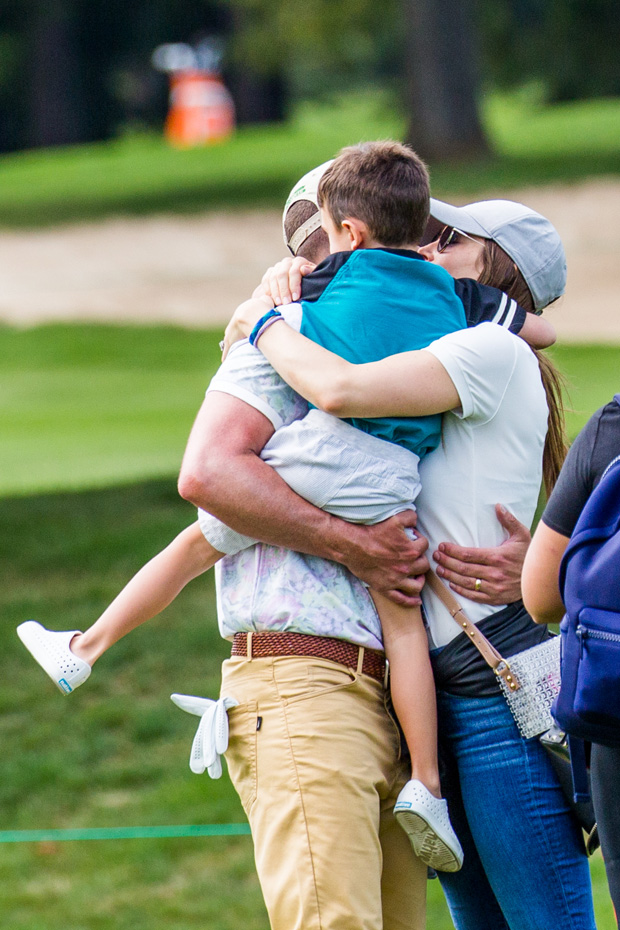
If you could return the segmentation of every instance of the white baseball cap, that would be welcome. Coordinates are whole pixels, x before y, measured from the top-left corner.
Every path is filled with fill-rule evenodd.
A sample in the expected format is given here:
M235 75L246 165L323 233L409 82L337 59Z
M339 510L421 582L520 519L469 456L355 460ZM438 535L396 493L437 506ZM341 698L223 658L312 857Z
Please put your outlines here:
M494 240L513 260L527 283L536 309L541 310L564 293L566 282L566 259L563 246L557 230L545 217L522 204L507 200L490 200L472 203L459 207L431 198L430 205L430 216L439 222L470 234Z
M285 204L282 218L284 243L295 256L301 246L315 230L321 226L321 217L317 198L319 182L326 170L333 162L333 158L305 174L292 189ZM288 240L285 229L285 218L290 207L297 202L303 200L308 200L316 206L317 212L311 216L292 233Z

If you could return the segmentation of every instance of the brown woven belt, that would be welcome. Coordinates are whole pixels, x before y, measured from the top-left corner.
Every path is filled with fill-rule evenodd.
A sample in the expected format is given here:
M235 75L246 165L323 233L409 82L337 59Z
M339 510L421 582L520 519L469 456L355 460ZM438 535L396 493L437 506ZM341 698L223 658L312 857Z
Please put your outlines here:
M346 667L358 670L361 656L361 672L383 683L385 678L386 664L384 655L339 639L287 632L267 633L236 633L233 638L232 655L256 658L278 656L308 656L330 660Z

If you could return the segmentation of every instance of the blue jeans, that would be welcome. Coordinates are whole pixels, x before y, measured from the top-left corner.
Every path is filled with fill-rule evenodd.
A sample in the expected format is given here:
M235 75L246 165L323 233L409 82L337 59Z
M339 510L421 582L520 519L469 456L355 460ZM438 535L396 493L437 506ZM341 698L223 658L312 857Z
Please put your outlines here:
M589 870L581 832L569 808L544 750L537 738L523 740L518 731L503 696L476 698L457 697L443 692L438 693L439 728L443 794L447 798L452 823L464 849L464 866L458 874L439 873L456 930L595 930Z

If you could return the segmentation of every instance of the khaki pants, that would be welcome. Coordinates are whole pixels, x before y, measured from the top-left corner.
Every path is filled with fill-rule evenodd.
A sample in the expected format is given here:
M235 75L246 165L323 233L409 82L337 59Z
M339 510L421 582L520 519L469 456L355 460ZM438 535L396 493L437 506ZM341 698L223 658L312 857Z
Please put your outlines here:
M426 867L415 858L406 834L396 823L392 811L398 792L409 776L407 767L399 761L399 737L394 723L385 708L383 687L376 680L326 660L303 657L257 658L234 657L223 663L222 695L234 696L241 703L229 711L230 741L226 756L231 777L249 819L254 842L257 871L273 930L423 930L425 923Z

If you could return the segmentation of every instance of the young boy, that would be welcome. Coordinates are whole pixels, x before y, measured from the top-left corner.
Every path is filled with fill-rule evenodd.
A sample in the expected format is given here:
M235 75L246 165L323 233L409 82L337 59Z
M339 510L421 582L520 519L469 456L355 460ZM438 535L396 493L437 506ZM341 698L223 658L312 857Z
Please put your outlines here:
M523 328L525 313L498 291L471 282L455 282L444 270L424 261L416 250L428 219L429 191L427 169L412 151L395 143L372 143L343 150L321 178L318 195L332 255L303 281L302 303L287 309L287 319L313 340L353 362L370 362L396 353L424 347L441 336L472 324L511 314L513 332ZM440 439L441 417L357 419L347 423L313 409L305 417L300 407L300 418L277 430L261 454L299 494L324 509L349 521L375 523L412 506L419 489L417 469L419 458L436 447ZM441 801L437 764L435 692L421 612L402 609L378 594L373 595L382 622L385 650L391 668L393 702L412 755L412 778L398 799L417 853L432 866L452 871L460 868L463 853L449 823L445 802ZM88 677L93 662L116 640L163 609L189 581L220 559L221 523L201 512L199 523L182 532L175 541L140 571L87 633L51 633L32 621L18 628L21 639L62 691L71 691ZM278 315L263 320L253 336L255 341ZM546 329L529 338L537 344L550 340ZM254 542L240 536L235 549L225 546L229 554ZM210 387L226 390L219 374ZM416 818L420 829L409 830Z

